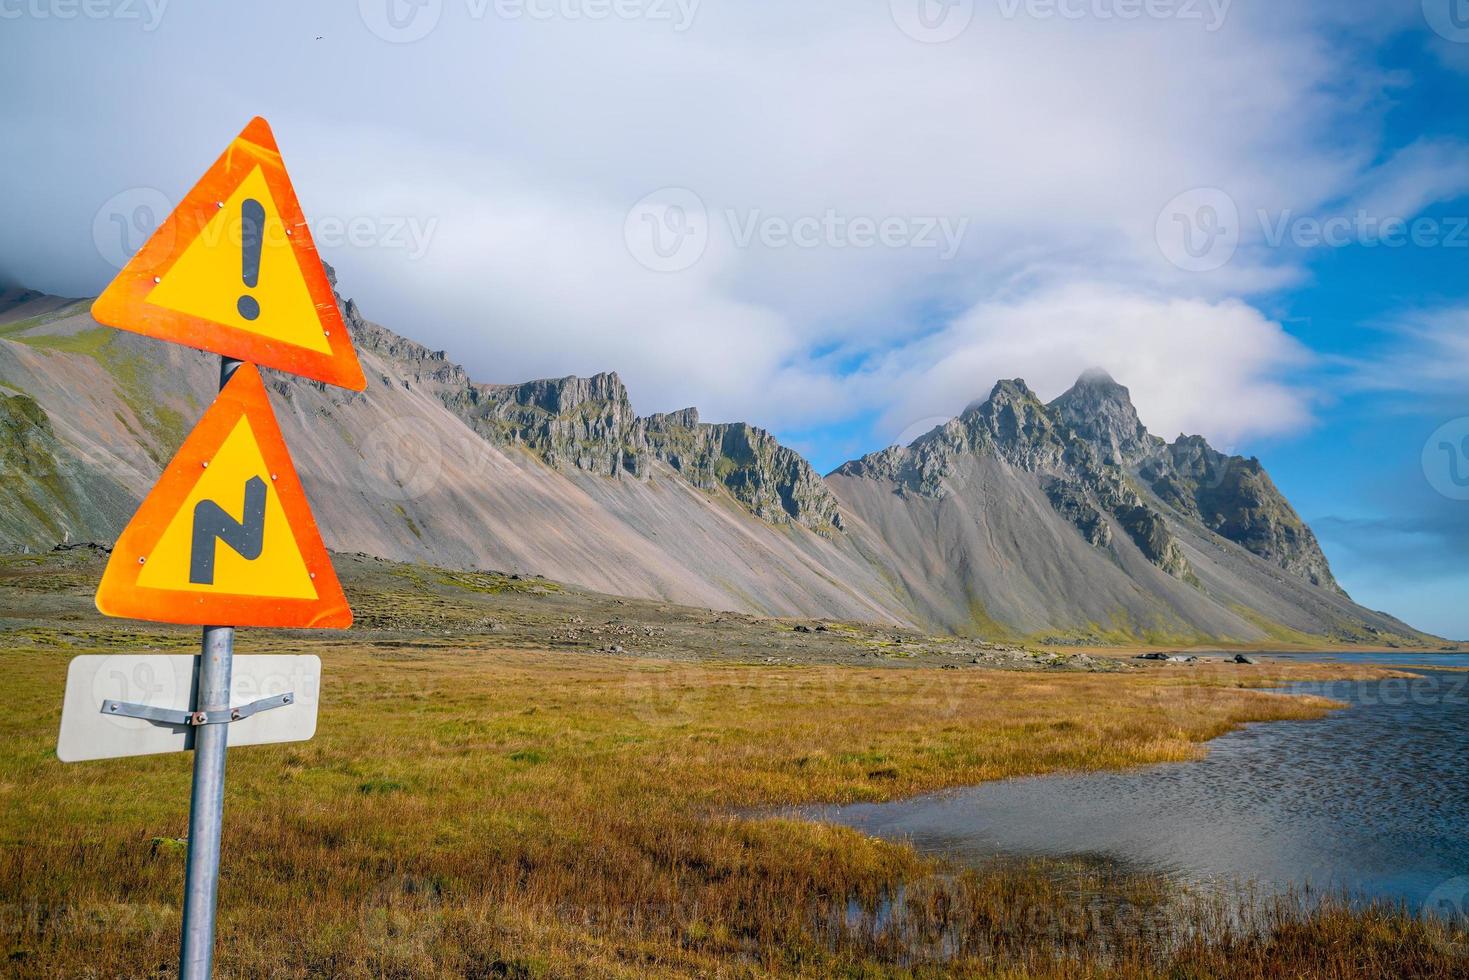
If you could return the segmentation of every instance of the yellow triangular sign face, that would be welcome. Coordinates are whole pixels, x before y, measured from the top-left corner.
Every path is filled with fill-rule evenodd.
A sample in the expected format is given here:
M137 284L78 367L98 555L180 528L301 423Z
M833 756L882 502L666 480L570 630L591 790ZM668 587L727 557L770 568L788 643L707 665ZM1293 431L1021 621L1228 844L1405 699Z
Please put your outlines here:
M147 294L148 303L188 316L256 333L268 338L324 354L331 352L281 218L259 167L255 167L178 259L165 277ZM259 245L251 251L255 286L247 289L242 282L244 219L253 201L264 221ZM247 295L251 301L242 313L240 300Z
M331 565L273 415L258 370L246 364L238 370L179 451L116 544L97 594L97 606L104 614L168 622L227 626L344 627L351 624L351 613Z
M289 527L277 493L269 493L270 484L279 482L279 474L271 474L247 417L241 416L190 492L186 495L138 575L137 585L149 588L262 595L283 598L316 599L317 593ZM256 500L261 501L258 553L253 546L241 551L213 541L204 546L212 550L212 558L194 555L200 507L214 501L223 512L217 522L233 522L248 530L251 526L251 490L257 487ZM201 561L213 561L209 574L184 575Z
M257 117L244 129L93 304L92 314L100 323L360 391L365 389L365 380L308 227L269 126Z

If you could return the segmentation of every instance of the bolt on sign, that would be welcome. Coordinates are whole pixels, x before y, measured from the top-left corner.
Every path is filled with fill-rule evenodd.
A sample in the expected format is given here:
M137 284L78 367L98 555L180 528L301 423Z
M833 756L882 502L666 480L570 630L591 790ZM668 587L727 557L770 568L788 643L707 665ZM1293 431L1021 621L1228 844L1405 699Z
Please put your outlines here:
M96 594L97 609L106 615L205 627L199 656L118 655L74 658L68 676L56 754L65 762L182 751L194 752L179 976L193 980L211 977L227 746L311 739L315 731L321 663L312 656L239 656L233 654L234 627L346 628L353 620L272 409L257 364L362 392L366 382L272 132L261 117L250 122L94 303L93 316L103 324L221 354L221 390L118 538Z
M359 391L365 390L365 380L270 127L258 116L250 122L94 303L91 314L100 323Z

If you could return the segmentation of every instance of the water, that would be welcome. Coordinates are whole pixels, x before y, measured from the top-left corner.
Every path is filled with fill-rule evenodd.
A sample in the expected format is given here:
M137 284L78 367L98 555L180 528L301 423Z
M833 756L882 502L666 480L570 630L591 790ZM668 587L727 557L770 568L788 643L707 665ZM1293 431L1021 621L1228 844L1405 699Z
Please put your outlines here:
M1117 773L1021 778L905 801L823 808L816 816L883 836L907 839L920 849L976 864L1009 857L1104 858L1163 872L1192 885L1225 888L1250 881L1268 891L1304 886L1469 916L1469 673L1414 669L1412 679L1295 684L1288 691L1329 696L1352 706L1318 721L1253 724L1213 741L1207 759ZM1384 663L1469 666L1469 656L1342 654L1332 658Z

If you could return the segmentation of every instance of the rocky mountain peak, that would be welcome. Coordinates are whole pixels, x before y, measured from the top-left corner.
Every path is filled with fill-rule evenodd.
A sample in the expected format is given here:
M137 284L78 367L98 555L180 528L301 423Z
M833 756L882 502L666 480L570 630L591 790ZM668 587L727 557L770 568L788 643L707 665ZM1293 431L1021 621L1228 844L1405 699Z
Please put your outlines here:
M1065 446L1057 434L1054 422L1044 405L1022 378L997 381L987 400L971 407L962 418L970 430L972 445L983 448L1021 468L1035 472L1058 464Z
M1161 501L1227 539L1311 583L1344 595L1314 534L1278 489L1257 458L1227 455L1212 448L1202 435L1180 436L1173 444L1165 445L1138 465L1137 476L1148 484Z
M672 428L691 428L700 424L700 416L697 407L689 407L674 412L664 413L655 413L644 418L649 430L664 430Z
M1127 388L1118 383L1102 368L1091 368L1084 372L1071 388L1050 403L1048 408L1075 433L1101 450L1104 458L1122 463L1133 463L1157 448L1161 441L1150 435L1139 418Z
M1071 388L1045 405L1021 378L997 381L987 399L971 403L958 419L919 438L906 448L894 447L839 467L837 475L891 480L900 493L941 499L953 491L950 478L958 472L956 462L966 453L992 456L1037 476L1053 506L1095 547L1110 548L1114 540L1108 521L1114 522L1152 562L1180 579L1191 580L1193 575L1164 513L1169 509L1315 585L1338 589L1312 533L1271 482L1258 460L1227 456L1214 451L1201 436L1181 437L1173 446L1150 434L1141 422L1128 390L1101 368L1085 371Z

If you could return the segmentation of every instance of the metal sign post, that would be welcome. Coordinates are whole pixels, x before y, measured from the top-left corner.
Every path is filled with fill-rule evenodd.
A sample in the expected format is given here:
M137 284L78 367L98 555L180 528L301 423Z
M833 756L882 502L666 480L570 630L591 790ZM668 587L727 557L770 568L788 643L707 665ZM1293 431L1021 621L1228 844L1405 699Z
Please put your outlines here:
M191 795L180 965L180 980L207 980L211 977L223 812L234 632L233 627L204 627L195 711L206 716L195 730L193 779ZM221 723L211 723L211 716L219 716Z
M306 740L314 735L321 662L308 655L233 655L234 627L346 629L353 617L290 457L258 365L360 392L367 383L270 127L259 117L252 120L91 306L98 323L220 354L219 394L168 464L113 547L94 600L103 615L204 627L200 656L124 654L76 657L69 667L56 755L65 762L194 750L179 973L184 980L207 980L212 975L227 749L231 741L241 745Z
M180 961L180 980L207 980L211 976L217 898L231 691L234 627L205 626L203 632L197 688L194 705L196 724ZM222 357L220 365L220 390L241 364L238 360Z

